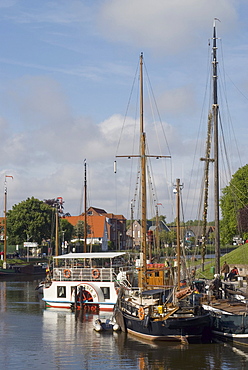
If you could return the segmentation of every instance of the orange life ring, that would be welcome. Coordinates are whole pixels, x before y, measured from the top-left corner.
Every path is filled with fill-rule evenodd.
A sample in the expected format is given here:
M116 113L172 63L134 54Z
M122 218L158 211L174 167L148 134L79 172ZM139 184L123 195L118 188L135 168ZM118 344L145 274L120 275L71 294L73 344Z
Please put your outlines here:
M68 269L66 269L62 272L64 272L64 277L66 278L70 278L71 276L71 271Z
M100 271L97 269L93 269L92 273L92 277L95 279L99 278L100 274Z
M143 307L139 307L138 312L138 316L140 320L144 320L145 316L144 308Z

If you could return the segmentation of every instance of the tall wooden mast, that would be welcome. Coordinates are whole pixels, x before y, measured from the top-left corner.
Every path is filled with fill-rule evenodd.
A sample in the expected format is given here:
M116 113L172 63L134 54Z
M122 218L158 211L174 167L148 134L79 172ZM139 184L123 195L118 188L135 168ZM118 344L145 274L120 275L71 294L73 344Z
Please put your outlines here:
M55 256L58 256L59 254L59 207L60 207L59 203L59 199L57 198L56 206L55 211ZM56 261L57 263L57 260Z
M84 253L88 252L87 251L87 175L86 158L84 161Z
M201 250L202 260L202 271L204 271L204 267L206 250L206 236L207 220L208 204L208 200L209 178L209 163L214 161L215 160L210 158L211 141L212 123L212 112L210 112L208 118L208 127L207 134L206 149L205 158L200 158L201 161L205 161L204 180L204 195L203 216L203 221L202 242L202 246Z
M215 270L216 274L220 274L220 247L219 224L219 156L218 133L218 115L219 109L217 92L217 86L218 88L217 81L218 77L217 68L218 63L217 60L217 45L216 28L215 24L216 20L215 18L213 29L213 46L212 51L213 57L212 61L213 71L213 103L212 108L214 128L214 196L215 202L214 200L215 206L215 256L216 260L215 265Z
M131 249L133 253L134 249L133 240L134 236L133 221L133 201L131 201Z
M147 203L146 180L146 175L147 157L155 157L156 159L163 158L170 158L170 156L154 155L146 155L146 135L144 129L144 116L143 93L143 53L141 53L140 58L140 120L140 151L139 155L127 155L115 156L118 157L129 157L127 158L135 157L139 157L141 162L141 259L141 267L139 281L139 286L141 289L145 288L147 284L146 280L147 262L147 239L146 241L147 233Z
M147 262L146 264L147 256L147 244L146 240L147 226L147 215L146 217L147 212L146 197L147 197L146 192L146 135L144 131L144 119L143 114L144 116L143 95L143 54L141 54L140 59L140 148L141 170L141 242L142 250L141 248L142 256L142 286L146 286L146 278Z
M179 291L180 289L180 277L181 273L180 270L181 254L180 235L180 179L176 179L176 187L177 203L177 207L176 205L177 211L177 223L176 221L177 229L177 285Z
M160 227L158 211L158 203L156 206L156 223L155 236L153 237L155 242L155 246L154 250L155 250L158 256L159 256L160 250L160 242L159 235Z

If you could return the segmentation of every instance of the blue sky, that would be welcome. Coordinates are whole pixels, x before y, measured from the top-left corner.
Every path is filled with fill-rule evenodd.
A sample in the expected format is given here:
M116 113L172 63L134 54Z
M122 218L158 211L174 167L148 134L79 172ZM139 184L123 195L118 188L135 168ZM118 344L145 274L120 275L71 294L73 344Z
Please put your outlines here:
M192 195L199 196L199 157L204 155L208 108L203 108L209 69L209 49L208 42L212 35L213 18L217 17L222 22L217 22L219 63L224 69L223 80L225 84L231 120L227 128L235 133L235 139L230 134L229 143L232 173L247 162L247 113L248 81L247 64L248 48L247 1L243 0L152 0L68 0L38 1L0 0L0 129L1 135L0 158L0 180L3 190L5 175L13 175L13 181L8 178L8 208L32 196L42 199L64 197L65 211L77 216L81 210L84 174L84 158L87 160L89 204L130 218L129 210L133 192L129 190L128 161L118 161L118 174L113 174L113 163L116 154L127 154L128 146L117 149L124 117L140 53L143 52L145 61L172 157L166 170L154 171L157 182L157 201L163 204L159 212L167 216L168 221L174 218L171 196L174 181L179 177L184 184L185 218L196 218L197 204ZM130 113L127 120L130 124L134 118ZM223 175L222 186L229 180ZM236 140L239 151L234 152ZM164 147L164 154L168 154L168 148ZM194 151L198 144L199 155ZM199 132L202 141L198 141Z

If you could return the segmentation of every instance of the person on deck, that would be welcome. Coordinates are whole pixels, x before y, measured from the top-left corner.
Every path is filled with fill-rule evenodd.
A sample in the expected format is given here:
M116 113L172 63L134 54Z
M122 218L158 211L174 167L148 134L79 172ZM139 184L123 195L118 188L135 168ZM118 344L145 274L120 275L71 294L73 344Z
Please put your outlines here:
M231 282L232 280L235 276L239 275L239 273L237 267L234 267L230 272L228 276L228 277Z
M168 258L166 258L164 264L166 268L169 267L170 267L169 261Z
M191 277L194 281L196 273L196 269L194 267L191 271Z
M229 265L225 262L227 261L225 261L222 267L221 272L222 273L224 274L224 281L227 281L228 275L230 271Z

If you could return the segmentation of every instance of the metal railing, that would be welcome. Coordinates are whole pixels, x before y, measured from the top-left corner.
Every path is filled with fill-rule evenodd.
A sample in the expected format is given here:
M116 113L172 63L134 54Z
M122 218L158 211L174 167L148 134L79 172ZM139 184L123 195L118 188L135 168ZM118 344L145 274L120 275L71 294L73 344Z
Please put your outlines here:
M114 281L116 276L115 272L113 268L67 268L55 267L53 270L53 280L64 281Z

